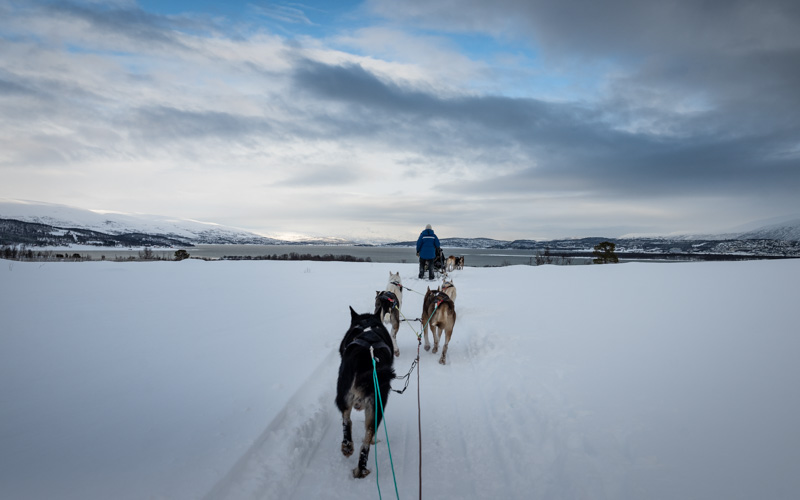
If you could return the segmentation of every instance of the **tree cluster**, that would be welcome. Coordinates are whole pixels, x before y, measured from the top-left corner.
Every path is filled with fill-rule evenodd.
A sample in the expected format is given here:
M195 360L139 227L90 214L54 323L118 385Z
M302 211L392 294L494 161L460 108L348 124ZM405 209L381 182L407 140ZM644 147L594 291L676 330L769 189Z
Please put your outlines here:
M222 260L268 260L291 261L329 261L352 262L372 262L371 257L361 258L350 255L337 255L327 254L323 255L301 254L292 251L291 253L279 255L275 254L259 256L224 256Z

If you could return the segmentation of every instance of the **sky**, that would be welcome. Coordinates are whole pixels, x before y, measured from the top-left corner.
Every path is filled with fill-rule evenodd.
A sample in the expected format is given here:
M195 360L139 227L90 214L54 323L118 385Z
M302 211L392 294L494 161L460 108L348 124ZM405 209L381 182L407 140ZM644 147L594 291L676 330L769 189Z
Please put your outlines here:
M429 223L440 237L523 239L722 232L745 224L800 215L800 3L793 0L644 2L639 0L581 1L502 0L373 0L340 2L82 1L0 1L0 197L64 204L86 209L163 215L218 223L277 237L312 236L399 240L413 239Z

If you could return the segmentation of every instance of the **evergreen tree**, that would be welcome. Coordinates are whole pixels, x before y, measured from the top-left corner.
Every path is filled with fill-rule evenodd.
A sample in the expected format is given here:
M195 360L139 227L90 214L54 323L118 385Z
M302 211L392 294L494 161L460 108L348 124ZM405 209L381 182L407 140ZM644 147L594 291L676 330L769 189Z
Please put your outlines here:
M593 247L593 253L595 257L592 262L596 264L617 263L620 261L619 260L615 253L615 244L608 241L604 241Z

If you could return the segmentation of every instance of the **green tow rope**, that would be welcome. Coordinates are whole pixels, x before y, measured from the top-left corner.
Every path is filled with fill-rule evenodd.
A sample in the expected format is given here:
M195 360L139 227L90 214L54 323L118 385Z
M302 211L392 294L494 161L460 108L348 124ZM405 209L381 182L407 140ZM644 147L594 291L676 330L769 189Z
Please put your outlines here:
M384 408L378 386L379 385L378 381L376 365L373 348L370 346L370 353L372 358L373 370L373 377L375 392L375 401L380 405L381 413L383 416L384 429L393 477L395 490L397 498L399 500L399 496L390 445L385 415L383 409ZM375 429L374 433L376 444L375 455L376 482L379 494L379 498L382 499L379 481L379 472L377 454L378 413L378 406L376 403L375 410Z

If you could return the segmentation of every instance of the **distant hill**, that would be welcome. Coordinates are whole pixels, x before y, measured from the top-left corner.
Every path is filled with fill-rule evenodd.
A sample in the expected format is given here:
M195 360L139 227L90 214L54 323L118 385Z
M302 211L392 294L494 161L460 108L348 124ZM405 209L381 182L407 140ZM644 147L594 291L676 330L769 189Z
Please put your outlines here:
M613 241L616 245L616 251L629 257L638 255L647 258L659 255L682 256L688 257L702 255L706 256L721 255L731 256L800 257L800 220L772 225L756 230L733 234L696 236L688 235L665 237L629 237L617 238L597 237L551 240L520 240L508 241L485 238L441 238L440 242L443 248L518 250L530 250L540 252L549 252L556 255L591 256L594 246L603 241ZM417 241L405 241L383 245L385 246L414 247Z
M617 253L627 254L628 258L638 255L644 258L651 258L658 255L680 256L717 255L728 255L784 257L800 257L800 241L792 241L768 239L738 239L734 238L716 239L692 239L688 237L672 238L610 238L592 237L571 239L534 241L528 240L503 241L484 238L444 238L439 240L446 254L454 253L456 249L529 250L539 252L548 252L554 255L591 256L595 245L603 241L611 241L615 243ZM389 244L383 246L413 247L416 243L414 240Z

